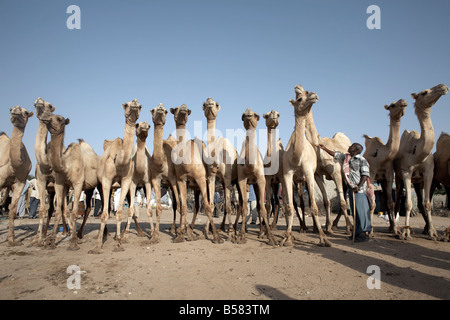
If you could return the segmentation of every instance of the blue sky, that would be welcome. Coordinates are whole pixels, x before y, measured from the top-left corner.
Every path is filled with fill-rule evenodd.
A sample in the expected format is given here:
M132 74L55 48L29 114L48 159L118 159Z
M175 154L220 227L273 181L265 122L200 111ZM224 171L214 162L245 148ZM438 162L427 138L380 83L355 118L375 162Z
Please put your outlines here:
M104 139L123 137L124 123L122 104L136 98L143 106L139 121L146 121L152 124L150 110L162 102L167 109L185 104L192 110L187 129L193 131L194 121L202 121L206 131L206 124L201 105L210 96L222 105L217 120L217 130L242 129L241 114L249 107L262 116L257 128L265 129L262 114L274 109L281 113L279 135L286 146L294 126L294 112L288 101L294 97L294 86L301 83L305 89L318 93L319 100L312 109L319 135L331 137L337 132L344 132L352 141L364 144L363 134L378 136L386 143L389 132L389 117L383 106L402 98L408 102L406 114L402 119L401 130L420 130L410 94L443 83L450 86L450 67L449 63L450 1L404 1L358 0L352 1L228 0L94 1L17 1L1 0L0 5L0 89L1 103L0 130L10 135L12 131L9 115L9 108L19 105L33 111L35 98L41 97L56 107L55 113L71 119L66 131L65 145L84 138L100 156ZM443 96L433 108L431 115L437 138L442 131L449 132L450 96ZM38 121L35 116L30 119L25 132L24 142L35 165L34 144ZM67 7L74 4L81 8L81 30L70 30L66 27ZM381 8L381 30L370 30L366 27L367 7L374 4ZM176 128L173 119L169 114L164 133L165 138ZM146 144L152 149L152 134Z

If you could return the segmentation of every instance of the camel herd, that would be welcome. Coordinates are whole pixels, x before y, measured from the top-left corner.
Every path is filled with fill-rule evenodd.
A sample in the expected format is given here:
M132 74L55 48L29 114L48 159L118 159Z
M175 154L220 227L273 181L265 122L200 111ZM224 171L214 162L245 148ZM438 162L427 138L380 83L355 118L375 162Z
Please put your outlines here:
M122 191L116 216L117 225L115 250L123 250L122 241L126 238L133 218L138 234L144 234L135 215L134 201L130 201L126 226L121 230L123 204L127 194L134 195L137 188L144 187L148 200L153 189L156 196L156 222L150 205L146 208L150 223L150 242L160 242L161 187L170 188L173 199L173 224L174 242L194 239L193 227L196 219L197 209L190 225L187 220L187 188L194 190L197 208L200 194L207 219L204 231L207 236L211 229L214 244L223 242L212 218L216 183L220 183L224 190L224 222L228 218L229 238L236 243L246 243L246 224L242 223L238 231L238 221L247 217L247 185L255 185L258 211L261 222L260 236L267 236L269 245L278 245L272 230L276 228L277 216L269 225L269 214L272 210L271 193L277 194L281 186L287 229L281 245L293 245L293 212L297 210L293 193L314 190L315 182L322 193L326 215L325 232L321 226L314 192L309 192L311 212L319 237L319 246L332 246L326 235L334 231L341 215L345 216L347 233L351 233L352 223L347 212L346 189L340 164L317 145L322 144L329 149L346 153L351 143L347 136L339 131L332 138L320 137L315 126L311 108L318 99L317 94L297 85L295 89L295 99L290 101L295 113L295 127L286 147L272 134L278 125L279 113L273 110L263 115L268 133L268 147L264 159L254 142L259 115L249 108L241 115L246 137L240 152L225 137L216 137L216 120L221 106L210 97L202 104L207 123L207 141L186 138L186 126L191 110L185 105L168 110L161 104L150 111L153 122L153 155L145 145L151 126L146 122L138 122L142 107L136 99L122 105L125 118L124 137L104 141L102 156L98 156L89 144L82 140L64 146L65 129L70 120L54 113L56 108L39 97L34 104L39 124L35 140L36 178L41 200L49 195L49 208L41 204L39 212L39 225L33 244L55 247L57 227L61 219L70 227L70 250L77 250L90 209L90 200L81 226L77 229L78 201L74 201L73 210L69 212L67 198L68 189L73 189L75 199L79 199L82 192L90 199L96 186L100 191L103 205L100 228L95 247L88 253L100 253L109 213L109 200L112 189L120 187ZM426 222L424 232L433 239L440 238L432 223L430 199L437 183L443 184L448 194L450 187L450 137L443 132L437 142L435 155L431 154L435 141L435 137L429 109L450 89L441 84L413 95L415 110L422 132L405 130L400 138L400 122L407 106L406 100L401 99L385 107L390 117L389 139L385 145L378 137L364 135L366 148L364 155L370 165L370 181L380 183L386 195L390 216L390 231L403 239L410 239L409 219L412 206L411 197L411 184L415 188L418 198L418 206ZM11 139L4 132L0 133L0 189L12 187L13 193L9 214L8 245L13 246L22 244L14 238L14 221L18 200L32 166L27 150L22 142L27 122L34 113L16 105L10 111L13 128ZM324 179L334 181L340 202L340 212L332 224L330 204L324 185ZM399 201L394 202L391 191L395 181L396 199L400 200L400 192L406 188L406 226L400 227L394 216L399 210ZM176 137L163 138L163 130L169 110L173 115L176 126ZM234 224L231 220L231 194L236 186L240 203ZM48 236L46 230L54 212L54 229ZM280 204L275 195L275 215ZM176 229L177 213L181 219ZM303 229L304 220L299 216Z

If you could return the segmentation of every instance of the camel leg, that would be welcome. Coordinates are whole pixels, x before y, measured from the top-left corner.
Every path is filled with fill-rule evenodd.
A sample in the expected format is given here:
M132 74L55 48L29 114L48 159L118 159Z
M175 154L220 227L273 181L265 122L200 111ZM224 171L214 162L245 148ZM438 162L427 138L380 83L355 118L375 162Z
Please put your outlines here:
M294 238L292 234L293 216L294 209L293 200L293 173L294 172L290 171L286 173L285 172L283 177L282 188L284 191L283 199L283 203L285 208L285 213L287 224L287 229L281 244L287 246L292 246Z
M424 230L427 235L433 240L439 240L442 238L441 237L436 230L433 225L432 220L431 209L430 192L433 176L432 174L428 175L429 176L424 175L424 203L423 205L425 210L424 214L424 218L426 222L426 227L425 225L426 230ZM432 173L434 168L430 168Z
M351 235L352 233L352 229L353 225L347 212L348 207L345 195L347 190L346 191L347 187L343 184L342 176L340 172L333 174L332 178L335 183L338 195L339 201L340 210L336 218L333 222L333 227L332 225L333 230L338 230L337 226L340 217L343 213L346 223L346 234Z
M393 230L397 229L397 222L395 218L395 208L393 199L392 194L393 176L388 176L386 180L385 195L386 193L387 204L390 223L389 231L393 231ZM389 172L393 172L391 168Z
M79 248L78 244L77 243L76 222L78 214L79 202L80 196L81 198L82 189L82 185L80 182L80 184L73 186L74 192L74 203L70 218L68 220L69 222L71 239L70 244L68 248L68 250L78 250ZM63 196L64 200L67 197Z
M273 235L269 224L268 219L266 208L264 204L264 197L265 183L264 179L260 179L257 183L258 195L257 193L259 207L260 221L260 225L262 229L264 224L264 226L268 239L269 244L272 245L277 245L277 243Z
M160 242L159 226L160 222L160 218L162 213L161 198L161 189L160 185L159 180L154 180L152 183L154 187L155 194L156 200L157 198L156 205L156 224L154 228L153 227L152 218L151 220L152 213L152 209L151 207L147 207L147 213L152 224L152 229L151 234L150 243L155 244ZM151 189L150 185L146 185L146 189L149 188L151 193Z
M206 180L201 179L197 179L197 185L199 186L202 197L202 198L206 216L207 215L210 225L212 229L213 237L213 243L223 243L223 241L220 237L218 232L215 226L214 221L212 216L212 212L210 204L210 200L208 199L207 188ZM205 222L205 226L207 225Z
M306 183L308 187L310 198L310 202L312 214L314 221L314 222L317 227L319 234L319 246L321 246L330 247L331 245L320 224L318 216L318 208L315 200L314 191L314 178L313 174L309 173L309 175L307 172L306 177Z
M130 190L131 180L132 179L122 179L121 184L121 190L118 207L116 214L116 244L114 249L112 250L115 252L124 251L124 248L122 246L121 227L122 219L122 215L124 207L124 202L127 195Z
M234 234L234 230L231 218L232 207L231 202L231 196L232 188L231 181L227 181L225 188L224 186L225 207L223 220L222 224L224 225L226 216L228 220L228 233L229 237Z
M299 232L301 233L305 232L309 229L306 225L305 208L305 204L303 196L303 183L298 183L297 186L297 193L299 197L300 201L300 212L299 214L298 207L298 206L293 195L292 196L293 207L299 220L300 225L300 229Z
M22 245L22 242L18 241L15 240L14 227L14 220L17 212L17 208L20 195L25 185L25 183L21 182L15 182L13 188L13 194L9 208L9 219L8 240L8 246L18 246Z
M405 207L406 211L405 224L404 230L402 232L398 237L403 240L409 240L411 239L410 234L410 222L409 224L411 209L412 209L411 190L411 174L412 173L403 171L402 173L403 177L402 178L406 191L406 196Z
M177 185L175 180L169 182L172 190L172 196L173 216L173 221L172 226L170 231L174 236L176 233L176 212L177 210L180 211L180 204L178 190Z
M110 199L111 185L111 181L102 180L102 205L101 222L98 236L96 246L92 249L87 252L90 254L97 254L101 253L101 250L103 242L103 236L105 231L106 223L109 218L109 209Z
M63 200L64 194L64 186L62 181L56 181L55 184L55 196L54 200L55 208L55 217L53 225L53 229L50 236L47 237L45 243L45 247L50 248L55 248L56 235L59 223L63 213L62 211L63 207L64 199Z
M92 201L92 199L91 201L93 195L94 189L91 189L86 191L86 208L82 223L77 233L78 238L81 239L83 238L83 233L84 227L86 223L90 213L92 205L91 206Z
M327 195L323 179L323 177L316 174L315 173L314 178L321 192L323 199L323 203L326 213L326 218L325 231L329 234L333 234L331 219L331 213L330 202Z
M39 192L39 196L41 200L39 210L39 224L38 228L37 233L32 243L32 245L36 245L35 244L39 246L43 245L43 238L44 240L43 229L44 219L46 215L45 195L46 185L46 181L44 180L37 180L37 187Z
M247 185L247 179L243 179L238 181L238 187L241 193L240 202L240 211L237 213L235 223L235 234L237 231L237 226L241 213L242 215L242 221L241 228L238 236L237 233L234 242L237 243L241 244L246 243L246 217L248 212L247 201L247 193L246 189Z
M182 180L178 180L177 185L179 194L180 210L180 215L181 215L179 228L177 230L177 235L173 242L178 243L183 242L187 230L189 240L194 240L191 228L186 228L187 224L187 218L186 220L187 212L187 182Z

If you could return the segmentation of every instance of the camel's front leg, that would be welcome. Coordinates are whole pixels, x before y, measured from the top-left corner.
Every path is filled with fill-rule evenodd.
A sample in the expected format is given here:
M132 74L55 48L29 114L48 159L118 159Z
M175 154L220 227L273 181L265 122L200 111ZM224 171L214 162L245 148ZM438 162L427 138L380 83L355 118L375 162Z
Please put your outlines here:
M22 245L22 242L18 241L15 239L14 228L14 222L15 216L17 212L17 208L20 195L25 185L25 183L21 182L16 182L13 187L13 197L12 195L11 203L9 209L9 219L8 240L8 246L18 246Z
M82 190L82 185L81 183L74 186L73 185L74 191L74 203L70 218L68 220L69 222L71 239L70 244L68 248L68 250L78 250L79 248L77 241L76 222L78 213L79 205L79 201L81 196ZM87 197L85 201L88 201ZM67 197L62 197L65 198Z

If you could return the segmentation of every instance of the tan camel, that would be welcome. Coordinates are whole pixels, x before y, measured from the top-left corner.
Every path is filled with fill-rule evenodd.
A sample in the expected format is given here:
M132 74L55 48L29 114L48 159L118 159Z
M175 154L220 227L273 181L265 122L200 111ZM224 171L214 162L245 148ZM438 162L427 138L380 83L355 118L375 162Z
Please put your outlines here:
M186 140L186 124L191 111L185 104L176 108L171 108L170 111L174 115L174 119L176 124L177 138L177 144L171 155L173 161L175 165L179 198L181 209L181 220L179 229L177 231L177 236L173 242L182 242L187 230L187 234L189 241L194 239L191 228L187 226L186 216L187 214L187 188L198 189L201 194L205 212L210 222L213 234L213 243L222 243L223 241L220 237L212 218L212 211L209 203L207 191L207 172L203 162L203 154L205 146L203 142L197 139L191 140Z
M103 239L106 223L109 217L109 205L110 193L115 183L121 186L121 192L118 209L116 213L116 244L114 251L122 251L121 236L120 227L122 218L123 204L131 183L131 173L133 169L133 163L131 160L131 156L135 134L136 124L142 107L136 99L132 101L122 104L125 116L125 122L124 137L113 140L105 140L104 147L104 152L100 159L97 171L97 176L102 186L103 202L103 207L101 217L101 223L96 246L88 253L99 254L102 247Z
M435 135L434 130L430 116L432 106L438 101L441 96L447 94L449 89L446 85L441 84L429 89L417 93L410 94L415 101L415 112L418 118L421 129L421 133L405 130L401 137L399 150L394 160L394 166L396 185L396 198L395 211L398 212L400 200L400 195L404 187L406 190L406 196L405 207L406 211L405 226L402 233L397 228L393 231L402 239L410 239L410 231L409 220L412 207L411 194L411 183L414 184L418 200L418 206L423 216L426 223L424 231L431 239L440 238L432 223L431 213L430 192L430 187L432 183L434 167L433 156L431 152L434 145ZM424 193L423 200L421 189L419 184L423 184Z
M436 151L433 156L434 162L434 171L432 188L429 194L432 196L434 192L435 187L439 184L443 184L447 195L447 200L450 196L450 135L446 133L442 133L436 143ZM448 203L448 208L450 208L450 203Z
M19 106L16 106L10 109L10 118L13 128L11 139L3 132L0 133L0 189L7 188L12 188L13 192L11 203L9 207L9 219L8 242L8 246L16 246L23 244L15 239L14 230L14 220L17 210L18 201L21 193L26 183L28 175L32 166L27 150L22 141L28 119L34 114Z
M400 141L400 127L401 117L404 115L407 104L405 100L401 99L395 102L394 102L389 105L385 105L385 109L389 111L390 123L390 129L388 141L384 145L379 137L370 137L364 134L365 140L365 145L366 149L363 157L368 161L370 168L370 182L373 183L377 181L381 183L384 192L386 196L389 213L390 223L390 229L394 231L396 222L394 215L394 203L392 197L392 189L394 178L393 161L399 149ZM373 221L373 214L376 206L372 206L371 211L371 221ZM373 226L371 234L373 235Z
M37 233L33 243L42 246L50 220L54 209L53 202L55 194L54 186L55 178L48 155L48 146L47 142L48 130L46 124L41 119L42 114L45 112L54 112L55 108L48 102L39 97L36 100L34 104L36 111L36 116L39 120L39 124L35 141L35 147L36 167L35 174L37 183L37 187L41 201L41 204L39 208L39 224ZM48 192L49 200L49 208L48 213L44 200L46 197L46 191ZM48 216L46 225L43 229L44 220L46 216Z
M282 157L284 150L281 140L276 141L276 131L275 131L279 124L280 113L272 109L270 112L263 114L263 116L267 129L268 140L267 145L267 150L264 159L264 163L266 186L265 184L266 203L265 205L268 216L272 211L272 207L271 196L273 191L274 203L274 217L271 226L272 230L277 230L278 211L280 207L279 194L283 173L282 166ZM260 224L261 228L262 224Z
M260 116L248 107L242 115L243 124L246 131L246 139L243 144L240 154L237 161L238 165L238 187L241 195L240 200L240 211L242 211L242 220L241 229L238 236L237 231L237 224L240 217L240 212L236 215L235 228L235 243L246 243L246 218L248 213L247 202L247 185L254 185L254 188L257 200L257 208L260 218L261 224L265 224L266 233L270 245L278 245L272 233L268 220L267 213L264 201L265 195L266 181L264 171L264 163L260 152L257 147L256 140L256 128Z
M210 205L212 210L214 210L214 199L216 180L223 185L224 193L224 197L225 209L221 228L224 229L225 221L228 216L229 235L234 234L231 218L231 197L233 185L237 184L237 151L228 139L221 137L216 138L216 131L215 133L217 114L220 109L220 105L210 97L202 106L207 122L207 148L205 156L208 168L208 186ZM206 233L208 230L208 221L206 227ZM194 225L195 216L191 225Z
M293 245L292 229L294 208L293 203L293 188L285 186L292 186L294 182L295 184L306 182L308 190L314 190L314 176L317 166L317 157L313 146L306 138L306 119L311 111L312 105L318 100L318 96L313 92L308 92L300 85L295 86L296 97L296 101L290 100L290 104L294 106L295 118L295 127L287 146L283 156L283 177L282 186L284 191L283 202L288 220L288 226L286 234L281 244L289 245ZM318 208L315 200L314 191L309 193L312 216L319 232L319 245L324 246L331 246L331 245L321 227L318 217Z
M94 190L98 183L97 174L96 174L99 158L90 145L84 141L80 139L78 143L72 143L65 149L64 143L65 131L65 127L70 123L69 119L46 111L41 116L40 121L45 123L51 136L48 155L55 177L55 196L56 202L55 211L56 213L54 227L51 235L48 239L48 243L51 247L55 247L56 234L58 225L63 213L63 208L66 214L67 210L66 196L69 188L72 187L74 192L74 203L70 218L68 219L70 228L71 240L68 250L75 250L79 249L77 242L77 233L76 222L78 214L79 200L83 190L86 194L86 199L91 199ZM82 224L83 228L90 210L90 209L85 214ZM80 230L82 234L82 228Z
M128 238L131 220L133 217L137 230L138 236L143 237L145 234L139 225L136 214L135 203L134 199L136 194L136 190L139 186L145 188L145 195L147 199L151 199L151 192L150 161L151 155L146 145L146 141L151 126L145 121L136 124L136 135L137 141L132 150L132 157L133 169L128 173L131 175L131 181L129 189L129 206L127 223L122 233L122 241L126 241ZM152 211L151 206L147 205L147 214L149 217L151 229L151 233L153 232ZM130 177L128 176L123 178L123 181L130 179ZM123 204L119 202L119 206L123 206Z
M317 146L321 143L331 150L335 150L345 153L351 144L350 140L343 132L336 132L332 138L326 137L321 137L318 133L315 124L312 111L310 111L306 118L306 138L314 147L317 158L317 167L315 173L315 180L321 192L326 213L326 221L325 228L328 233L332 234L333 230L337 230L337 226L341 215L344 214L346 222L346 233L351 234L352 223L347 213L347 203L345 197L346 186L343 181L342 170L341 164L333 159L334 158ZM340 205L340 211L331 225L331 211L330 202L325 188L324 177L328 180L332 180L335 184ZM302 87L297 87L298 94L302 95ZM302 186L297 189L302 193ZM301 200L301 193L299 195Z

